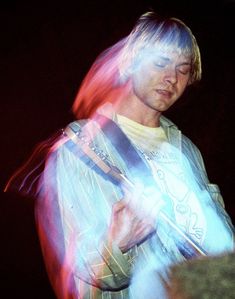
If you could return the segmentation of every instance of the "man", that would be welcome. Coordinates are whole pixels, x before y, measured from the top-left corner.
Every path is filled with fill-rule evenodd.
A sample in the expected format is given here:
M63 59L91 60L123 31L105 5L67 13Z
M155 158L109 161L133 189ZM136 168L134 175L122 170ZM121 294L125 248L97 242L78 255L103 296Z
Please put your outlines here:
M12 178L7 187L17 186L19 190L36 197L35 214L42 249L49 277L58 298L166 298L165 285L168 281L168 268L173 264L202 255L213 255L233 250L233 227L224 207L218 187L209 183L200 153L194 144L179 131L175 125L161 114L178 100L188 85L201 79L201 65L199 49L195 38L189 28L179 19L162 19L151 11L141 16L131 33L99 56L84 79L72 108L78 120L70 124L61 135L40 146L31 160ZM46 164L36 162L38 157L46 149ZM41 174L41 164L45 167Z

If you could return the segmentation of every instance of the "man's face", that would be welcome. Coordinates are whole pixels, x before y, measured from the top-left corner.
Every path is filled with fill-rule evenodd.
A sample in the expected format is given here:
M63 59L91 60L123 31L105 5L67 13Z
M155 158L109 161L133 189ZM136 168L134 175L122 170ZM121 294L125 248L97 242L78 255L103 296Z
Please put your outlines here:
M170 106L174 104L184 91L189 82L191 70L191 61L190 57L171 51L163 52L161 51L146 54L146 57L142 57L140 61L133 71L131 78L132 90L135 97L147 107L154 111L165 112Z

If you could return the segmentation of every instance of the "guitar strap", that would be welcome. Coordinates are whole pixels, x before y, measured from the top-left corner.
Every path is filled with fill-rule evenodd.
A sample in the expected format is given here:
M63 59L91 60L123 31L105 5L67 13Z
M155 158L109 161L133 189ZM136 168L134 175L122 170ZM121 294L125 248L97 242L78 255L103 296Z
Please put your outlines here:
M146 164L128 138L125 134L115 122L108 118L103 115L96 113L94 119L100 126L102 130L105 135L110 141L114 147L116 149L127 166L127 167L131 174L131 178L138 178L139 181L142 178L147 178L149 179L144 181L144 185L152 185L156 184L153 179L151 170L147 163Z
M157 183L153 179L150 167L144 162L130 141L124 133L115 122L108 118L104 116L96 113L93 119L99 126L104 134L118 152L120 156L125 163L132 179L133 180L138 179L139 181L143 178L145 178L144 183L144 187L152 186ZM116 166L110 164L99 156L99 152L97 154L90 144L93 140L87 140L87 136L83 136L83 127L81 128L73 127L73 125L69 125L65 130L65 134L70 138L66 143L66 146L76 155L89 167L93 169L94 171L108 180L115 184L120 184L115 178L115 172L121 172Z

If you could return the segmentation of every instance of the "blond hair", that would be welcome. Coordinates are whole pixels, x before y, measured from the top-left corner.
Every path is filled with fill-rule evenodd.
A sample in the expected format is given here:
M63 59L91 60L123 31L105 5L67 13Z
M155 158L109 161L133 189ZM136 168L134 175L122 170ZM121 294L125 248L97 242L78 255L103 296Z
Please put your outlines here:
M157 49L160 47L164 50L173 50L178 52L191 58L191 64L190 85L201 79L201 60L199 48L196 39L189 28L184 22L176 18L162 18L153 12L147 12L140 17L130 34L99 55L83 80L72 108L75 115L78 118L90 117L97 108L105 102L109 101L111 102L115 101L116 96L121 93L128 79L131 75L131 71L133 67L141 57L144 51Z

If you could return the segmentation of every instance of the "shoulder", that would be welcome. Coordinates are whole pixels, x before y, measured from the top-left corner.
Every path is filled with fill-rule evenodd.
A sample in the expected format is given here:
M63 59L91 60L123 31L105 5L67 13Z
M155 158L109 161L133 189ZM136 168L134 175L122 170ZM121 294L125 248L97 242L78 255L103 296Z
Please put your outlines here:
M69 127L70 128L75 130L76 131L77 131L83 127L85 127L83 126L91 121L88 119L80 119L82 120L78 120L68 123L68 124L65 128L65 129Z
M82 135L83 136L87 138L92 138L96 136L98 134L102 132L102 131L98 124L94 120L90 119L83 119L75 121L74 121L70 123L66 126L64 130L66 136L66 132L72 131L74 133L78 136Z

